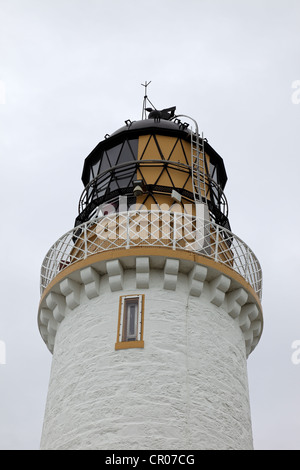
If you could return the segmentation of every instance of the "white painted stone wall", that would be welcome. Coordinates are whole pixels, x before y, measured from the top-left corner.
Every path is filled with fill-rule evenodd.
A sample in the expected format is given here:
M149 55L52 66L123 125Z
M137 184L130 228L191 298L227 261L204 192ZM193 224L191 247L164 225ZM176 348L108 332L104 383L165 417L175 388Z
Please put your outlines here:
M252 438L246 360L245 339L238 320L231 317L223 306L216 306L210 300L210 290L208 286L200 296L189 296L189 276L179 271L175 290L164 289L165 273L160 269L150 269L149 288L136 289L136 269L126 269L122 278L123 289L112 292L107 273L102 276L98 296L90 299L86 294L87 290L81 288L77 306L68 309L57 330L41 445L43 449L252 449ZM115 350L118 320L119 296L134 293L145 294L144 339L146 346L142 349Z

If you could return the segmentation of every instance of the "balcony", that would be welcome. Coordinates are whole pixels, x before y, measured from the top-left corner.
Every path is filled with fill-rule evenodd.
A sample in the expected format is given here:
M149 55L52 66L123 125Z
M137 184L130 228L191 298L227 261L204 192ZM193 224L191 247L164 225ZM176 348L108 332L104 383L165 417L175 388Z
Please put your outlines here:
M228 230L211 221L206 221L199 217L178 212L160 211L135 210L127 212L115 213L92 219L70 230L56 241L48 252L43 262L41 270L41 294L52 280L67 267L98 253L121 249L129 250L134 247L143 247L168 248L176 251L180 259L180 252L185 251L207 257L218 263L224 264L239 274L248 282L260 299L262 294L262 272L260 264L252 250L238 237Z

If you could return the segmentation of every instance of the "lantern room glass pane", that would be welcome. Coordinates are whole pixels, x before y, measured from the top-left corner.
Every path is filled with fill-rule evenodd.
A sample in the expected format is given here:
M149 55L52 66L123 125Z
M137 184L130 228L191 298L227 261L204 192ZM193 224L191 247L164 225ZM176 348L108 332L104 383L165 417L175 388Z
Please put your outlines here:
M109 159L110 164L110 168L111 167L115 166L117 161L122 147L122 143L118 145L107 150L106 152ZM103 171L102 169L101 171Z
M94 178L98 175L99 171L100 164L100 160L98 160L92 167L93 176Z
M107 155L105 151L104 150L103 154L99 170L99 174L100 174L111 168L110 160L109 160Z
M210 176L218 185L218 178L217 171L217 167L210 162Z
M125 141L119 157L117 163L118 165L123 163L135 161L137 158L137 151L135 156L132 150L132 147L133 145L134 147L134 141L131 141L131 142L132 146L129 143L128 141Z

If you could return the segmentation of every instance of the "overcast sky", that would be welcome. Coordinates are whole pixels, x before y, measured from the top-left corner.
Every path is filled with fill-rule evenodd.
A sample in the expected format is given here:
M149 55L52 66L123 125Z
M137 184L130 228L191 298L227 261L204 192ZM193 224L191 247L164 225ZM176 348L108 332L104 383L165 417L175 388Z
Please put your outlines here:
M299 207L300 141L300 95L295 87L300 76L300 0L0 0L0 87L1 269L0 340L6 343L6 365L0 365L0 449L38 449L39 445L52 357L39 335L36 320L39 301L39 276L41 263L50 246L62 235L73 227L82 186L81 177L84 159L105 135L123 126L125 119L141 119L144 90L140 84L150 79L149 97L157 108L177 106L177 112L193 116L214 149L223 157L228 176L225 192L229 205L229 215L232 231L246 242L256 254L263 268L264 282L263 294L264 332L259 344L248 360L249 381L255 449L300 449L300 366L292 363L292 343L300 338L299 282L300 278Z

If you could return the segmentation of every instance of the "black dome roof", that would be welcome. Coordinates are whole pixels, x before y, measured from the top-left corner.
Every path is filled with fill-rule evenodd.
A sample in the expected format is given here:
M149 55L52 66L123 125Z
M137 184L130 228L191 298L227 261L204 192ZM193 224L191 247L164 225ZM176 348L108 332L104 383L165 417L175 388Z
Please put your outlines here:
M141 135L145 132L147 134L152 131L159 134L161 131L170 135L182 133L181 137L186 137L184 138L190 139L190 131L182 123L163 119L159 120L153 119L145 119L143 120L134 121L132 122L127 120L128 124L122 127L110 135L110 138L120 134L120 133L127 132L133 133L138 132L139 135Z

